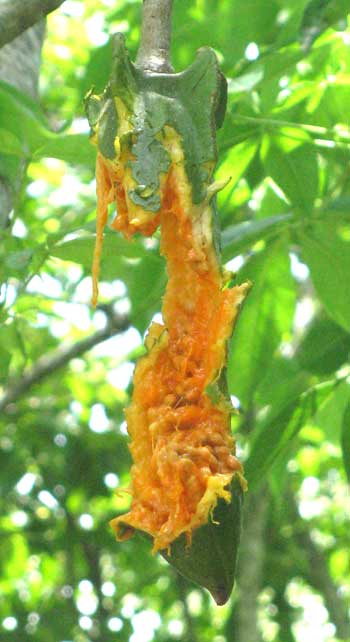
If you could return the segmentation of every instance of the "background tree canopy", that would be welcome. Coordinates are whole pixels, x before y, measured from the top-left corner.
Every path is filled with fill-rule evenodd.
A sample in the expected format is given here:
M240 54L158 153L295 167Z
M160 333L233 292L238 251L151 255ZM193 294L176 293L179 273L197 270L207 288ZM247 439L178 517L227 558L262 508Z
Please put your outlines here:
M348 481L350 477L350 31L348 0L174 0L172 61L177 72L190 64L198 47L212 45L228 78L229 96L226 120L218 135L219 159L217 179L232 177L219 199L224 261L240 282L249 279L255 284L243 309L232 343L229 360L229 388L240 411L232 422L249 485L237 585L230 603L218 609L207 593L181 579L140 537L118 545L107 522L128 506L128 496L114 490L127 485L130 460L123 411L128 402L134 359L142 353L142 338L152 317L158 313L166 279L163 261L158 254L158 239L129 243L107 229L101 270L100 303L96 311L89 306L96 198L94 176L95 149L90 145L82 98L92 85L101 92L109 76L111 32L124 32L132 56L137 52L140 26L140 0L67 0L48 19L37 95L36 80L43 29L40 23L3 48L0 54L0 236L1 319L0 334L0 477L1 481L0 554L0 640L11 642L141 642L178 640L185 642L333 642L350 639L349 620L350 574Z

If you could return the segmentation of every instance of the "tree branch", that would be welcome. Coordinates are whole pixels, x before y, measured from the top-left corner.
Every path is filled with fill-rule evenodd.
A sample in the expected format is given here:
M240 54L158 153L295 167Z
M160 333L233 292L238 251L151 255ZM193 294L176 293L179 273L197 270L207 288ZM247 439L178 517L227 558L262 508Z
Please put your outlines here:
M287 499L290 510L290 522L295 524L294 537L300 551L304 553L307 564L303 574L306 580L324 599L325 605L328 611L330 619L335 625L337 630L337 639L346 640L350 639L350 620L347 607L346 602L341 596L336 585L331 576L326 555L315 543L311 537L309 528L299 515L298 508L294 495L290 492L287 496Z
M296 534L296 538L299 543L301 549L305 551L309 563L309 567L306 573L306 577L311 585L323 596L331 621L335 624L337 632L337 639L346 640L350 637L350 621L346 604L341 598L337 588L330 575L326 559L322 551L318 549L308 532L303 531Z
M65 366L72 359L81 355L96 345L117 334L126 330L129 326L129 321L126 317L120 316L110 311L108 315L108 320L105 328L97 331L91 335L71 345L61 347L52 353L41 357L33 367L10 386L0 400L0 411L5 409L8 405L18 400L22 395L26 394L31 387L40 382L45 378Z
M243 535L240 547L237 572L237 586L239 593L238 601L234 605L226 624L226 636L227 642L260 642L261 634L258 625L257 611L258 605L258 597L262 587L263 577L263 567L266 547L265 536L269 497L268 487L265 483L258 491L248 493L245 499L243 527Z
M32 27L28 29L17 38L0 49L0 79L14 86L20 91L36 99L37 95L38 81L41 59L41 51L45 30L45 21L41 20ZM10 182L8 178L0 174L0 229L5 228L9 223L9 215L14 205L22 183L25 166L24 160L18 159L18 167L15 178ZM3 4L0 0L0 36L3 28L2 20Z
M192 642L199 642L194 623L191 613L190 613L186 599L186 582L182 576L176 572L176 574L174 574L175 582L177 586L181 603L182 603L183 609L184 620L186 625L186 632L188 639Z
M0 0L0 47L10 42L18 36L43 18L62 4L64 0Z
M172 0L143 0L141 37L140 44L136 60L136 65L145 71L161 73L171 73L174 71L170 61L171 23Z

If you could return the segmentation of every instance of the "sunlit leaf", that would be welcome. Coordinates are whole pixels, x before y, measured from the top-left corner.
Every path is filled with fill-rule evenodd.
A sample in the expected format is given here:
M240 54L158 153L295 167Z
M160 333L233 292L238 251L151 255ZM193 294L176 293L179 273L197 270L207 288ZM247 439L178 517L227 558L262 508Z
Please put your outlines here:
M105 263L105 268L107 271L109 265L113 271L114 262L123 257L133 258L137 259L148 255L148 252L144 246L135 239L131 242L126 240L119 234L112 232L105 234L103 242L103 248L104 250L102 259ZM92 235L88 236L78 236L77 238L65 241L56 245L51 248L51 255L64 260L80 263L87 267L91 266L92 259L95 243L95 236Z
M164 262L160 256L153 251L147 250L143 244L136 240L129 242L115 232L105 234L100 269L100 280L113 280L118 279L124 281L127 287L132 306L132 312L131 316L135 326L144 332L153 314L160 309L160 300L164 290L166 280L164 266ZM51 255L66 261L71 261L82 264L86 269L91 274L92 259L95 241L95 236L85 236L60 243L51 248Z
M245 472L251 489L263 482L266 475L280 453L292 445L292 441L299 431L312 416L335 385L334 380L310 389L300 396L293 399L275 416L271 418L269 414L258 426L252 435L250 455L245 465Z
M341 442L343 457L345 471L350 484L350 401L346 407L343 417L342 431L341 438Z
M288 226L288 222L293 218L289 213L284 215L280 215L268 217L255 221L247 221L233 225L225 229L222 234L223 259L226 261L235 256L246 251L254 245L257 241L266 239L279 233Z
M295 302L295 291L285 244L279 241L268 246L265 251L253 256L239 273L239 281L251 280L252 288L244 305L233 336L229 360L228 375L230 391L240 399L244 406L252 401L256 389L265 375L266 369L282 339L283 334L290 331Z
M299 233L299 237L303 257L309 268L316 291L328 314L349 333L350 327L350 282L349 278L350 268L350 249L349 226L344 225L335 216L315 223Z
M301 40L305 48L310 47L315 39L325 30L331 25L343 18L348 14L349 8L347 0L309 0L305 10L301 27Z
M301 369L299 364L296 359L275 355L266 370L262 379L257 388L256 395L256 399L259 404L264 407L269 406L270 410L270 417L274 414L276 414L292 399L298 396L307 389L309 382L309 376Z
M34 157L36 159L47 157L57 158L73 165L85 165L89 167L93 167L95 163L96 152L90 142L87 134L69 134L65 135L61 134L52 138L45 144L39 147L35 150Z
M319 408L314 418L313 423L322 429L325 438L336 445L339 445L342 438L342 430L344 425L347 408L350 402L350 385L345 381L340 381L334 388L329 396ZM350 423L349 425L349 432L350 430Z
M0 114L0 127L9 132L21 142L24 155L29 155L36 148L50 138L51 134L46 125L43 116L33 101L25 95L6 83L0 81L0 99L2 108Z
M350 335L346 332L337 324L328 318L318 316L313 321L298 348L297 357L300 366L305 369L316 374L327 375L341 367L348 359L350 351Z
M262 68L257 68L252 71L237 77L230 79L228 83L228 94L234 94L250 91L262 80L264 74Z
M264 160L267 173L276 183L295 207L305 212L309 212L313 205L317 193L318 185L318 172L316 152L312 146L308 145L299 146L288 153L283 153L276 145L272 145L269 150Z

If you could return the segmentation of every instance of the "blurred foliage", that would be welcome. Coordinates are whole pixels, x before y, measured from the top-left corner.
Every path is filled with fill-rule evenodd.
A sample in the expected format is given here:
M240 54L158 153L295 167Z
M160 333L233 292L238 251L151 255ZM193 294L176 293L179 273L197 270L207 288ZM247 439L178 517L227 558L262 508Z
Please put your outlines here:
M134 56L139 42L140 2L135 0L68 0L48 20L38 104L1 81L0 86L0 174L15 185L20 164L25 159L27 170L8 228L1 230L0 391L14 390L21 378L62 347L89 335L108 322L110 311L129 315L129 328L45 377L4 407L0 421L1 516L0 521L0 641L71 642L137 642L179 640L186 642L240 642L235 625L246 599L239 584L230 604L218 610L207 594L182 581L160 557L151 557L148 543L136 537L126 544L116 544L107 521L127 508L128 496L113 490L127 486L130 463L123 414L129 395L133 359L141 350L142 337L153 315L158 312L166 278L157 240L127 242L107 230L101 270L101 303L95 312L90 307L90 269L95 214L94 151L90 145L81 99L92 85L100 92L109 76L110 55L109 32L122 31ZM208 44L216 50L229 84L228 110L223 128L218 132L219 160L217 178L232 176L229 185L219 195L224 260L240 282L248 278L255 284L241 314L229 354L229 387L241 411L231 419L252 494L263 488L268 501L263 533L263 574L258 586L257 617L261 640L275 642L350 640L350 633L344 633L350 593L348 482L350 478L350 28L347 2L332 0L175 0L172 57L177 71L189 65L197 48Z

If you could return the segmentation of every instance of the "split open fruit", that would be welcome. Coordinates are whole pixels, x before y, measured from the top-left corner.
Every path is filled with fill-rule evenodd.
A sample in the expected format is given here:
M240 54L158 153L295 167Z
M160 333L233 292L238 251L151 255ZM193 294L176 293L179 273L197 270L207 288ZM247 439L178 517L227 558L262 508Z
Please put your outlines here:
M231 286L231 276L221 268L215 194L223 185L213 182L216 154L215 130L221 123L225 109L225 81L218 67L216 56L211 49L200 50L193 65L180 74L145 73L130 62L122 36L115 36L113 66L110 82L102 96L87 95L86 105L93 141L98 146L97 171L98 218L94 266L94 303L97 299L99 255L110 202L116 202L117 215L111 226L129 238L136 233L151 235L160 226L161 236L160 249L167 262L168 281L163 300L162 323L151 323L145 342L147 352L136 365L132 400L126 414L133 465L131 471L132 502L129 512L114 519L112 525L119 540L128 539L136 529L153 539L153 551L159 551L182 573L211 591L218 603L226 601L232 589L240 529L242 493L246 486L230 429L231 406L226 388L225 369L227 349L239 308L250 284Z

